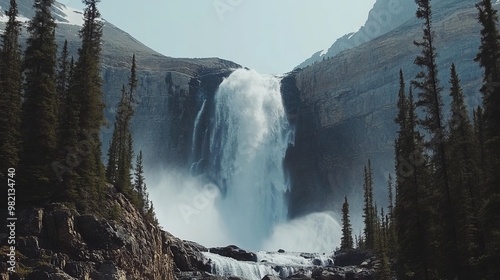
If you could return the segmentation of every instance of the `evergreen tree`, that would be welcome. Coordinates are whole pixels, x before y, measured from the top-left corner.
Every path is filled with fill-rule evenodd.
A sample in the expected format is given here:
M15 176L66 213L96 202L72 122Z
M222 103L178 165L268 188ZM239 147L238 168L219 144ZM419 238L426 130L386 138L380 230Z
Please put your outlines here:
M133 107L133 98L137 85L135 55L134 55L132 60L131 73L129 80L129 91L123 85L121 99L118 107L115 124L115 129L113 133L112 139L108 153L108 161L106 173L109 181L114 182L117 189L130 197L133 196L131 180L132 160L133 154L131 130L131 120L134 112Z
M364 168L364 185L363 183L364 191L364 208L363 206L364 229L365 243L366 249L375 250L375 242L376 216L373 198L373 174L371 166L371 162L372 161L368 160L368 168L366 165Z
M498 29L498 20L497 11L493 8L491 0L481 0L476 6L479 12L479 22L482 26L481 35L481 44L476 59L484 70L483 83L481 90L483 97L482 128L484 128L484 148L482 172L485 178L484 187L484 196L485 200L481 209L481 217L484 228L486 254L485 255L485 263L488 268L488 277L492 279L500 279L500 270L497 265L500 261L500 220L500 171L500 128L500 86L500 70L499 66L500 46L500 37Z
M65 100L67 96L68 92L70 71L70 67L71 67L69 58L68 47L68 43L66 39L61 52L61 56L59 57L57 75L57 84L56 88L57 88L59 111L59 123L62 123L65 116L64 115Z
M71 94L78 105L74 109L71 121L78 121L78 124L70 129L71 138L67 140L73 149L77 150L81 143L86 143L86 151L78 150L77 154L82 157L79 164L75 170L79 178L77 181L79 193L82 199L87 205L82 205L83 210L98 209L97 205L103 199L104 177L104 167L101 161L101 144L99 135L100 129L104 122L104 117L103 112L104 106L102 88L102 80L100 74L100 68L101 42L103 23L100 18L100 14L97 8L97 4L100 0L82 0L86 7L84 13L84 23L79 33L82 43L81 47L78 50L78 59L74 66L73 77L70 88Z
M388 214L390 223L394 222L393 221L393 214L394 207L393 202L394 204L393 189L393 180L391 174L389 174L388 183Z
M21 30L20 23L16 18L18 14L17 4L15 0L11 0L9 10L5 12L8 17L4 32L0 37L1 42L0 57L0 174L5 174L8 168L17 167L19 161L21 130L21 92L22 88L21 51L19 43L19 38Z
M134 176L134 186L135 190L139 196L140 202L140 208L144 214L146 214L149 208L149 200L146 186L145 182L143 162L143 158L142 149L137 156L136 160Z
M378 246L377 250L379 261L380 259L380 264L377 270L377 279L386 280L391 280L391 270L388 255L389 250L388 245L387 220L382 207L381 209L380 220L378 217L379 222L379 226L377 230L379 232L378 237L378 242L377 240Z
M353 249L352 228L350 221L349 214L349 205L346 197L345 196L345 200L342 207L342 229L341 248L340 246L341 251L346 251L351 250Z
M55 154L57 146L57 124L58 116L56 82L56 57L57 47L55 41L55 29L56 25L51 14L51 8L53 0L34 1L35 16L30 22L28 28L29 36L27 40L24 61L24 71L25 75L22 132L23 151L21 161L21 166L25 187L21 190L26 193L19 195L22 199L42 201L54 193L53 184L55 180L55 176L50 167L52 162L56 159Z
M450 95L452 97L451 108L451 118L448 125L450 130L449 143L450 174L454 175L450 178L453 186L455 186L455 199L460 206L457 210L458 217L457 224L459 227L458 233L459 241L457 249L461 260L461 266L465 267L464 272L467 278L477 278L478 276L473 274L473 262L476 262L482 251L483 244L478 220L478 200L479 196L478 192L479 185L477 184L480 175L477 166L475 151L476 151L472 124L471 124L465 104L459 78L454 64L452 63L450 83L451 84Z
M396 226L396 231L398 266L397 271L398 279L431 279L430 251L428 243L429 229L428 225L429 215L427 193L426 187L429 175L427 159L424 154L421 135L416 131L416 116L412 90L406 98L403 74L400 70L400 88L398 96L398 116L395 120L399 127L395 148L396 162L396 201L394 211L394 217Z
M86 188L79 186L80 176L78 167L81 161L87 159L83 156L88 156L88 151L78 151L79 143L87 144L87 142L79 140L80 131L79 116L80 106L77 95L78 90L75 83L76 78L74 72L75 65L73 57L69 63L68 82L68 87L62 103L60 107L61 122L59 127L60 135L60 152L59 156L60 160L54 163L52 167L58 176L59 181L60 195L59 200L76 204L77 208L82 209L88 207L88 203L81 199Z
M391 175L389 173L388 186L388 212L386 220L386 224L385 226L387 233L387 242L392 246L388 246L388 256L394 257L397 250L396 245L397 245L396 240L395 226L394 207L394 198L393 191L394 185L393 180Z
M441 95L442 89L439 85L438 72L436 60L437 55L435 47L434 36L432 29L432 14L430 0L416 0L417 8L416 17L424 21L423 34L423 38L421 42L414 42L414 44L422 49L422 54L417 56L414 63L422 69L412 82L413 87L418 90L419 98L416 105L421 108L425 115L423 119L419 120L420 125L429 132L430 140L426 144L431 152L431 163L433 167L432 184L436 191L441 208L434 213L439 221L435 224L441 227L440 237L438 243L440 247L439 251L442 255L442 259L439 263L441 276L445 278L453 278L457 275L460 275L460 267L456 250L458 245L456 223L457 225L456 208L456 201L453 200L453 195L449 181L449 167L445 142L446 135L444 125L444 117L442 111L443 104Z

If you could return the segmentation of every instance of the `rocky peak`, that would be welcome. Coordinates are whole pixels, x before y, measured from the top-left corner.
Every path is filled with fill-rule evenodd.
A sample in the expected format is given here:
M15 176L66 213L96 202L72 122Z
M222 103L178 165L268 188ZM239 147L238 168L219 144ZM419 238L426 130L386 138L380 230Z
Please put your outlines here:
M327 51L320 51L314 54L308 59L296 67L299 68L303 68L325 59L333 57L344 50L351 49L387 33L388 32L400 26L404 23L412 18L415 12L416 6L414 1L388 0L377 0L371 10L365 23L358 31L347 34L337 39Z

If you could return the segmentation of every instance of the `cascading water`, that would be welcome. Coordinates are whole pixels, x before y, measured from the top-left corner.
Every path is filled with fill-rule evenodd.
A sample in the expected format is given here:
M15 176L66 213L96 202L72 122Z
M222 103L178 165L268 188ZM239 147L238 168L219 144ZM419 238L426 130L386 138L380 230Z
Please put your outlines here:
M280 91L280 80L272 76L263 76L252 70L239 69L235 71L226 79L222 82L215 97L215 112L210 141L211 164L212 176L225 196L218 206L231 234L240 246L251 249L259 249L263 241L269 234L274 224L284 221L287 216L287 208L285 197L288 187L283 168L283 160L288 146L292 139L292 132L286 117Z
M202 104L201 108L197 114L194 125L192 140L191 147L191 151L193 155L194 155L196 147L196 143L197 135L199 127L199 123L202 116L204 112L206 103L206 99L204 99Z
M340 227L330 213L314 213L291 220L287 219L287 210L286 193L290 190L283 168L283 161L288 147L293 140L293 130L287 120L280 92L280 79L272 76L263 76L252 70L239 69L235 71L221 83L213 99L207 99L202 104L194 121L193 137L192 164L190 172L168 169L159 174L146 175L155 207L160 223L169 231L180 238L195 241L207 247L222 246L233 244L245 249L255 251L262 250L275 251L279 249L301 252L331 252L340 242Z

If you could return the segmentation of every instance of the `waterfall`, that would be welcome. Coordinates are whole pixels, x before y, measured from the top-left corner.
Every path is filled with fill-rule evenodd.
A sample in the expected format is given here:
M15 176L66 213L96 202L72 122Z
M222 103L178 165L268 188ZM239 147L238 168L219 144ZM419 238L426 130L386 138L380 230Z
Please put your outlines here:
M286 197L289 187L283 166L283 161L288 147L293 140L293 131L287 119L280 91L280 78L268 75L261 75L252 70L238 69L223 80L214 96L204 101L194 121L192 162L190 170L166 169L161 172L145 176L151 181L151 195L160 223L173 234L183 239L195 241L207 247L223 246L234 244L244 249L254 251L264 250L275 251L279 249L301 252L331 252L340 242L340 226L332 213L312 213L289 221Z
M199 128L198 128L200 120L204 112L206 103L206 99L204 99L202 104L201 108L197 114L196 118L195 119L193 130L192 141L191 148L191 152L193 156L196 150L197 134Z
M263 76L252 70L239 69L235 71L221 83L215 97L215 109L210 141L210 167L212 175L225 197L219 204L220 211L232 235L241 247L252 249L259 249L264 239L269 235L273 225L285 220L287 216L287 205L285 199L285 194L289 188L283 171L283 160L288 146L292 139L290 126L287 120L280 91L280 80L273 76Z

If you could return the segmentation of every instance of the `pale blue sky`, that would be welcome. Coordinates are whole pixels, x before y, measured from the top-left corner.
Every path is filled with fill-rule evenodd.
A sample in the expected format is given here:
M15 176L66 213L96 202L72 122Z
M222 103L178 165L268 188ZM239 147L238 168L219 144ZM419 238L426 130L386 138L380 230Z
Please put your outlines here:
M202 0L102 0L99 7L103 17L153 49L165 55L175 57L218 57L230 60L263 73L279 74L290 71L315 52L329 47L337 38L347 33L355 31L364 23L375 0ZM59 0L60 2L76 8L83 7L80 0Z

